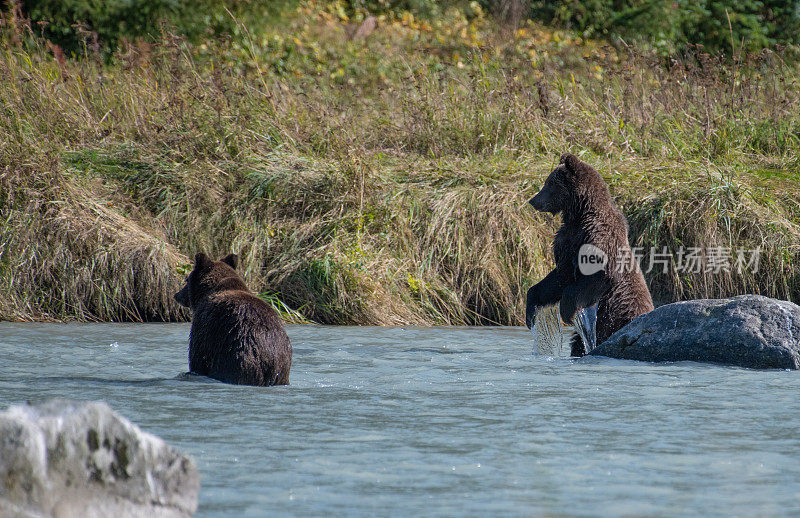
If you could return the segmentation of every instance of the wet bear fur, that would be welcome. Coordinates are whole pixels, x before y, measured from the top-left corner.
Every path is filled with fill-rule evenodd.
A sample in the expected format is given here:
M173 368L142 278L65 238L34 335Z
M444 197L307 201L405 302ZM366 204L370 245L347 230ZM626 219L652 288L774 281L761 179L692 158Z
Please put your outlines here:
M201 252L195 256L195 265L184 286L175 296L177 302L193 310L189 349L189 364L191 372L234 384L263 386L288 384L292 357L292 347L279 314L265 302L252 294L236 271L238 260L237 255L231 254L219 261L213 261Z
M597 319L596 332L598 345L638 316L653 310L652 299L637 261L633 258L628 240L628 226L626 218L614 203L607 185L597 171L574 155L564 154L555 170L548 176L542 190L529 201L536 210L562 215L562 224L554 238L553 249L556 266L545 278L528 290L526 305L526 323L530 328L535 318L536 307L559 303L561 319L565 322L572 322L577 310L597 304ZM585 244L592 244L605 252L608 260L603 270L588 276L582 274L578 267L578 255L580 247ZM581 341L573 342L572 355L577 356L585 355Z

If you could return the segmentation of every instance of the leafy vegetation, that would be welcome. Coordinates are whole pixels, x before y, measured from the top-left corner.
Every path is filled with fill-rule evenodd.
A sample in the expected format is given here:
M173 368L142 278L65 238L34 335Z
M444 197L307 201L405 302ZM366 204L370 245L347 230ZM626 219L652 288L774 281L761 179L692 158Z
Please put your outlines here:
M616 37L647 42L663 53L673 53L689 45L700 45L710 52L723 52L729 56L742 51L754 51L780 44L799 44L800 4L797 0L677 0L673 1L655 0L582 0L567 2L552 0L532 0L529 14L534 18L578 31L589 37Z
M800 0L575 0L568 2L549 0L338 0L327 3L327 9L341 17L362 18L371 14L392 17L407 13L432 23L446 18L456 11L470 18L480 11L492 13L515 29L528 19L577 32L583 37L646 43L663 55L672 55L694 45L702 45L706 51L732 56L736 53L761 50L777 45L800 44ZM298 4L298 0L109 0L102 2L87 0L6 0L11 7L18 6L24 15L30 17L37 32L66 51L67 55L83 55L89 52L99 52L106 56L119 49L122 43L134 41L158 41L168 29L196 44L206 38L227 35L237 38L243 37L236 19L254 27L267 22L275 23L282 13Z
M30 18L32 29L40 36L58 47L69 56L83 56L94 54L108 57L127 43L159 41L167 30L196 43L206 38L228 34L238 36L238 28L235 21L237 17L249 14L258 15L260 20L271 19L278 15L289 0L273 0L254 2L242 0L105 0L100 2L92 0L7 0L11 11L16 11L16 15Z
M7 13L0 41L0 219L0 317L15 319L172 320L188 316L170 297L182 282L194 251L203 250L218 257L235 250L246 282L293 321L374 324L522 324L524 290L552 268L549 247L558 222L526 206L563 151L574 152L597 167L630 220L633 245L677 250L693 246L762 249L758 272L652 271L646 277L657 302L749 292L800 300L800 214L798 164L800 153L800 91L791 47L729 58L695 52L667 62L657 54L527 22L510 31L476 2L429 19L390 9L369 22L367 10L338 3L303 1L269 23L252 24L258 13L234 14L232 37L189 40L167 31L154 42L130 40L109 58L89 52L71 60L46 43L24 19Z

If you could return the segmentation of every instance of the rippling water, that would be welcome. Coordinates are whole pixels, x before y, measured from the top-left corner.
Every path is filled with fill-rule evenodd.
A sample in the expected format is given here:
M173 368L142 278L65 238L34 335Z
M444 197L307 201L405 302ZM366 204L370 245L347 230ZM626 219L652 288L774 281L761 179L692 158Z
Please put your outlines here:
M394 328L293 326L287 328L295 349L290 387L260 388L227 385L186 375L188 325L156 324L0 324L0 406L55 397L105 401L135 423L195 457L203 477L198 516L335 515L558 515L581 516L612 515L794 516L800 511L800 373L783 371L759 371L686 363L657 365L599 358L555 359L533 356L530 333L520 328Z

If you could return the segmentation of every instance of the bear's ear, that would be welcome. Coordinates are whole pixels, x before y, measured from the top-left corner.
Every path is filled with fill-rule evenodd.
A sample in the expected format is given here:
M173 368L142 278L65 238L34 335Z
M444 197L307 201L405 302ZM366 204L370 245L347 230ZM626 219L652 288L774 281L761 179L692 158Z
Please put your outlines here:
M204 253L200 252L195 255L195 268L199 270L204 269L210 265L212 261Z
M561 155L559 164L565 166L570 172L575 172L579 166L580 162L579 158L573 154L569 153L565 153Z
M223 262L227 264L232 268L235 270L237 268L239 260L238 261L238 256L232 253L220 260Z

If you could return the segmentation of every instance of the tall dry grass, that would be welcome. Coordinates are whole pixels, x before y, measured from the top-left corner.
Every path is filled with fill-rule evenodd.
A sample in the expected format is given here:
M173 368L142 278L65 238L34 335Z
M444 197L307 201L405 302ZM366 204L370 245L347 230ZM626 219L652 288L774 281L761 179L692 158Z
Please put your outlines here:
M558 222L526 206L563 151L574 151L601 171L630 221L632 244L645 247L720 246L763 250L758 273L651 273L647 279L657 302L750 292L800 300L800 225L796 67L784 53L766 52L731 64L697 52L666 63L632 49L615 49L529 25L509 34L481 16L431 26L408 18L382 19L376 33L357 41L347 38L346 23L325 11L304 8L279 28L265 28L242 41L210 41L199 48L166 34L159 44L128 45L110 65L90 55L68 60L29 34L3 33L0 58L0 210L0 316L13 319L168 320L187 318L171 299L197 249L220 256L232 250L240 254L245 281L291 319L331 323L390 324L522 324L524 291L553 267L549 247Z

